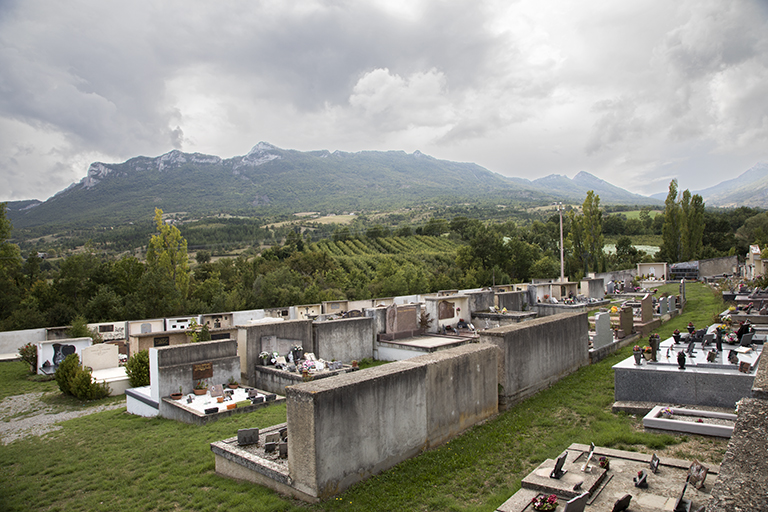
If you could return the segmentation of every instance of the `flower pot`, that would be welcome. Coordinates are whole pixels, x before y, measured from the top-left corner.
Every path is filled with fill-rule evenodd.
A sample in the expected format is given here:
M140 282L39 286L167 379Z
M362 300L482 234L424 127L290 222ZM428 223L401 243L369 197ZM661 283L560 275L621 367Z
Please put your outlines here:
M182 398L183 394L181 393L171 393L170 396L171 399L175 400L179 400Z
M679 333L675 334L672 335L675 344L680 343L680 341L681 337Z
M227 410L235 409L237 407L237 403L227 404Z
M633 355L635 360L635 364L637 365L641 365L641 363L642 353L638 351L637 352L633 352Z
M204 395L207 393L207 389L194 389L193 391L195 395Z
M219 403L223 403L224 401L224 397L217 397L217 402Z
M260 364L264 366L268 366L270 362L270 357L260 358Z
M646 360L646 361L650 361L652 358L652 353L645 352L644 351L643 356Z

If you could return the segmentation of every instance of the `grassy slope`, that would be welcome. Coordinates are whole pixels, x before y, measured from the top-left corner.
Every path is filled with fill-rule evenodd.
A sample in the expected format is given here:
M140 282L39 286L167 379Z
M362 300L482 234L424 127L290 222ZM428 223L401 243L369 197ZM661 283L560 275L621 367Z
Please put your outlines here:
M216 477L209 442L233 436L238 428L271 425L285 420L285 406L273 406L250 414L231 417L200 428L162 419L148 419L127 415L122 408L64 422L63 429L40 438L18 441L0 448L0 510L188 510L211 511L344 510L431 510L492 511L518 489L523 477L546 458L554 458L573 441L634 450L675 450L671 456L691 456L684 448L691 437L643 432L638 418L610 412L613 396L613 364L630 355L630 346L615 355L566 377L555 385L437 449L430 450L356 486L335 499L313 506L287 499L261 487ZM710 322L713 313L725 308L718 297L700 284L688 286L689 303L686 313L660 328L662 338L691 321L702 326ZM715 445L711 462L719 463L726 442L705 439L698 446ZM19 376L1 381L3 389L24 381ZM676 293L676 284L661 289Z

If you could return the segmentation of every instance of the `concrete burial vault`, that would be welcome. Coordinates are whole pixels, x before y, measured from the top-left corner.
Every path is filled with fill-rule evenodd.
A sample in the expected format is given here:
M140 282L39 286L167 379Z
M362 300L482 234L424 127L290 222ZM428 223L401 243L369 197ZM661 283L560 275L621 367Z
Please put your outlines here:
M287 464L266 453L264 443L243 445L236 437L212 444L217 474L250 481L311 502L338 494L354 484L391 467L427 449L444 443L471 426L498 413L498 374L500 350L492 344L472 344L331 378L286 387L287 413Z

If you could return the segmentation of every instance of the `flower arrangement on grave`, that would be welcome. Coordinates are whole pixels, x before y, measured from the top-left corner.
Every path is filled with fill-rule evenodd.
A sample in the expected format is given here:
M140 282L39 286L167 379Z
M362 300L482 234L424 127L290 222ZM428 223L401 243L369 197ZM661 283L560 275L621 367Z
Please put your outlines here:
M663 417L668 419L672 417L673 415L673 411L670 407L666 407L661 410L661 414Z
M642 354L645 359L650 361L652 359L653 353L652 347L648 345L645 345L642 350Z
M689 322L687 326L687 329L690 334L691 334L695 331L695 327L693 323L691 322Z
M633 352L638 353L642 352L642 350L640 346L638 345L634 345L633 348Z
M728 307L728 311L732 312L735 311L736 311L736 306L732 305Z
M231 375L228 381L228 387L232 389L237 389L239 386L239 382L232 376Z
M610 462L608 457L604 456L600 456L598 459L598 464L600 468L606 469L606 470L610 468Z
M270 364L276 364L279 356L279 352L275 351L274 350L271 354L270 360Z
M202 395L206 393L207 392L207 388L208 386L207 381L203 380L199 380L195 383L193 391L196 395Z
M259 358L263 366L264 365L265 366L269 364L271 356L269 352L263 351L259 354Z
M550 511L555 510L558 504L558 500L555 494L546 495L542 494L535 497L531 502L534 510L541 511Z
M680 331L677 329L675 329L672 334L672 336L675 344L680 342Z
M610 313L614 314L618 313L618 307L614 305L610 309Z

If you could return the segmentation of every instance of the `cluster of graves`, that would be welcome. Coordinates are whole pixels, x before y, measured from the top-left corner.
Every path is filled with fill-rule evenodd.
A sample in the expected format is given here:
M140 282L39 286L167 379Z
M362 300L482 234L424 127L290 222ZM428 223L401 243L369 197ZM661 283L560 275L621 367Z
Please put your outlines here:
M709 488L706 484L707 477L717 478L718 468L705 466L698 461L688 461L599 447L593 445L573 444L555 460L547 459L522 480L521 489L497 508L497 512L522 512L526 510L554 510L554 508L536 508L539 503L555 504L565 512L582 512L586 510L620 512L626 510L639 512L665 510L673 512L689 512L693 510L703 510L710 497Z

